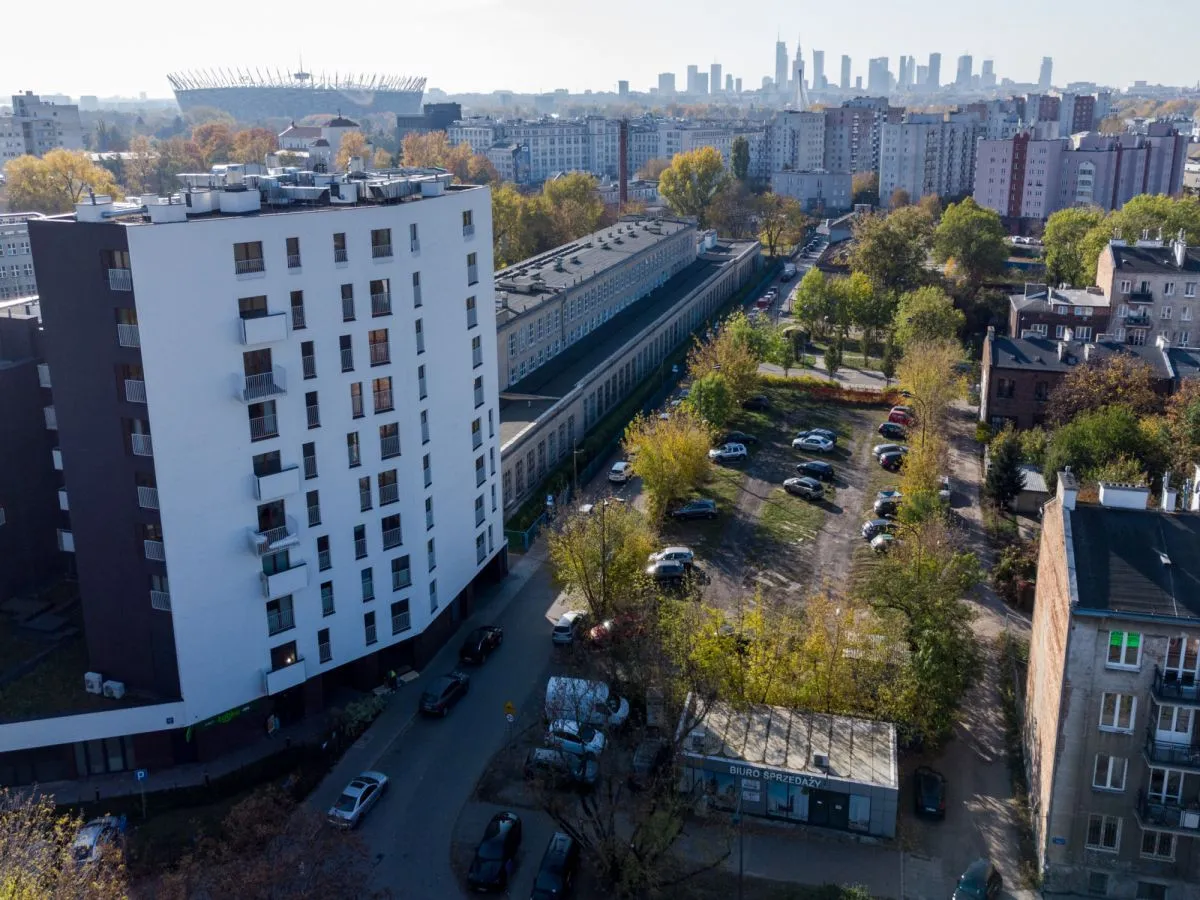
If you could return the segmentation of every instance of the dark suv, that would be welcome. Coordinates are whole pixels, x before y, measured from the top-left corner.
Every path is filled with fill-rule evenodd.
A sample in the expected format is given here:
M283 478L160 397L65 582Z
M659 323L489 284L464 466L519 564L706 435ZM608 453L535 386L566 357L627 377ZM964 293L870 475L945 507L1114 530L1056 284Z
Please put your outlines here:
M711 499L695 499L671 511L669 515L673 518L680 519L714 519L717 514L717 506L715 501Z
M531 895L531 900L557 900L570 896L579 865L580 854L577 842L564 832L556 832L551 838L538 870Z

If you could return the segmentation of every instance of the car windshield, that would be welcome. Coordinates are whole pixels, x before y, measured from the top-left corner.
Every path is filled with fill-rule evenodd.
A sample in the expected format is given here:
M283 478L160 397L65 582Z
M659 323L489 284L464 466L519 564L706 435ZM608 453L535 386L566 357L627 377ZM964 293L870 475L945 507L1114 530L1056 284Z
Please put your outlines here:
M494 820L489 823L482 841L478 849L477 854L480 859L494 861L503 859L504 840L502 826L499 821Z
M357 802L357 797L347 793L343 793L338 799L334 805L334 809L341 812L350 812L354 810Z

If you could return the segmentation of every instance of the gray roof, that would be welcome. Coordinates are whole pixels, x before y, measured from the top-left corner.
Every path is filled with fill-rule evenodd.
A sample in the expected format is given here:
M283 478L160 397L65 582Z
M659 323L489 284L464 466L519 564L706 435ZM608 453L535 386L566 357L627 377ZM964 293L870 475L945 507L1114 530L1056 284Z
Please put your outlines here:
M1115 269L1118 273L1170 274L1182 272L1200 273L1200 248L1187 248L1183 268L1176 267L1173 248L1169 247L1108 246L1114 257Z
M813 755L828 756L828 775L840 779L893 788L897 787L895 728L890 723L813 713L765 705L753 705L746 709L738 709L720 700L713 704L699 729L704 732L703 756L713 756L759 766L801 773L826 774L826 769L814 767ZM693 752L689 740L685 739L684 752Z
M1110 299L1097 289L1055 288L1031 283L1026 285L1024 293L1010 295L1010 303L1013 308L1020 311L1032 308L1041 311L1049 311L1051 304L1058 305L1097 307L1111 307Z
M1185 513L1169 514L1156 510L1123 509L1081 504L1069 513L1080 608L1137 614L1187 618L1200 618L1200 516Z
M1019 467L1023 477L1023 490L1035 493L1049 494L1049 491L1045 478L1041 470L1036 466L1032 464L1023 464Z
M1171 379L1176 374L1169 365L1162 349L1153 344L1131 345L1110 341L1101 341L1086 345L1076 342L1067 342L1061 360L1059 349L1064 342L1049 338L1034 337L1014 338L1000 336L992 340L992 366L997 369L1056 373L1065 373L1086 361L1086 354L1091 353L1090 359L1095 361L1119 353L1136 356L1150 364L1159 379Z

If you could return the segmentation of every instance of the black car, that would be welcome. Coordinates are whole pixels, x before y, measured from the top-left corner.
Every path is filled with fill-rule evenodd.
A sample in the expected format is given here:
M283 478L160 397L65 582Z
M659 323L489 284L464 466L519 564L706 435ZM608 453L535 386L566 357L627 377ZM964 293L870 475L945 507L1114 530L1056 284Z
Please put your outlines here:
M892 499L880 499L875 501L873 508L875 515L879 517L893 517L897 515L899 511L899 501Z
M940 819L945 818L946 781L942 774L927 766L919 766L914 773L914 810L916 815Z
M659 587L667 589L677 589L683 587L686 579L690 572L692 564L677 560L661 560L648 565L644 573L653 580Z
M883 437L893 440L906 440L908 436L907 430L899 424L892 422L883 422L878 429L878 433Z
M898 452L889 452L881 455L878 460L881 467L890 472L899 472L903 465L905 458L905 454Z
M760 394L749 397L742 401L741 405L743 409L755 411L764 411L770 408L769 398L765 395Z
M464 673L456 671L447 674L431 684L422 694L420 701L420 710L423 714L443 717L447 715L451 707L455 705L469 690L469 677Z
M745 445L757 444L759 440L755 435L739 431L732 431L725 434L718 443L718 446L730 443L739 443Z
M490 625L477 628L471 631L460 648L459 656L461 662L483 663L494 649L499 647L503 639L503 627Z
M717 514L716 500L700 498L689 502L671 511L669 515L673 518L680 519L714 519Z
M556 832L551 838L541 862L529 900L557 900L570 896L579 865L580 852L577 842L564 832Z
M487 891L505 891L515 867L515 858L521 842L522 824L518 815L507 810L492 817L476 850L468 872L468 885L472 890Z
M630 789L636 791L644 790L652 786L656 778L671 759L671 745L661 737L650 736L643 740L635 750L631 771L627 779Z
M524 777L531 780L537 778L561 786L575 786L581 789L585 789L594 785L598 777L598 764L595 758L577 755L557 748L540 747L530 749L524 764Z
M1003 884L1001 875L989 860L982 858L971 863L960 878L951 900L993 900L1001 895Z
M830 463L819 461L808 461L796 465L795 469L799 475L811 477L819 479L823 481L831 482L835 480L835 471L833 467Z

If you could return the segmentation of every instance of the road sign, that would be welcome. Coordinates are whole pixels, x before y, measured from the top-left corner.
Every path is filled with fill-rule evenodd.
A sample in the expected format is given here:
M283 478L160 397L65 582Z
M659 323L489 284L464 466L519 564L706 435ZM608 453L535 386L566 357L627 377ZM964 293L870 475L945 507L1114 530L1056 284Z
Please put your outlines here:
M505 717L507 722L511 725L515 720L515 715L512 713L506 713Z
M140 782L146 780L147 776L147 769L139 769L135 771L135 776L136 780Z
M506 701L504 708L505 715L511 722L515 717L516 707L511 701Z

